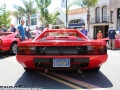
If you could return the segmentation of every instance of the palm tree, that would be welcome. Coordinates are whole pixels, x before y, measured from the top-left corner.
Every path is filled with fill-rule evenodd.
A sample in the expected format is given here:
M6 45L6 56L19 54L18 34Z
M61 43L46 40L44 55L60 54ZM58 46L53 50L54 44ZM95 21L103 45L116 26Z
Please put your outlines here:
M11 14L18 19L16 20L19 21L19 25L20 24L20 20L24 18L22 17L26 15L25 14L20 12L21 11L13 11Z
M58 14L59 16L59 12L58 11L53 14L51 13L49 13L48 7L49 7L52 1L53 0L35 0L37 5L38 10L39 9L41 17L40 15L40 21L41 21L43 25L50 24L52 24L56 21Z
M22 0L24 7L22 7L18 5L14 5L14 7L18 12L19 15L21 12L21 15L27 16L28 20L28 29L30 29L30 16L36 13L37 9L38 8L34 7L34 2L35 4L34 0L32 0L34 1L30 0L27 2L26 0Z
M90 20L90 9L91 7L95 7L98 2L98 0L73 0L73 1L70 5L72 6L77 5L75 6L86 7L87 9L87 18L88 30L89 32Z

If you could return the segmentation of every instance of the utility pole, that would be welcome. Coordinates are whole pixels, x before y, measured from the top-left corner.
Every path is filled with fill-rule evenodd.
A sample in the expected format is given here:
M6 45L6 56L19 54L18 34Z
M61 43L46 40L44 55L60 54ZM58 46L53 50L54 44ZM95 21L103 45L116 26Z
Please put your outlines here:
M68 9L67 4L67 0L66 1L66 28L68 28Z

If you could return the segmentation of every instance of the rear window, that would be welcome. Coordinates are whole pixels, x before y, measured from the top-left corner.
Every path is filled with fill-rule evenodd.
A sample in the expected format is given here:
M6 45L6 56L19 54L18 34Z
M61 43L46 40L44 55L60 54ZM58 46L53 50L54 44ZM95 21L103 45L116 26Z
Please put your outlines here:
M59 37L66 36L74 36L78 37L78 34L75 32L48 32L50 33L46 33L46 37L49 36L61 36Z

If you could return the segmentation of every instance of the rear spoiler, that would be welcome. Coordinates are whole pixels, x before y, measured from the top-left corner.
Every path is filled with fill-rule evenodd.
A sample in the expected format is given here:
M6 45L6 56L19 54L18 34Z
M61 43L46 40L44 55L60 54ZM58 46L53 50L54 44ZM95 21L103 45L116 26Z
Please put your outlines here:
M106 42L104 41L99 41L95 40L97 41L94 40L92 41L75 41L71 42L67 41L69 42L66 42L62 41L64 42L60 41L56 42L57 41L47 42L22 42L18 43L18 46L106 46Z

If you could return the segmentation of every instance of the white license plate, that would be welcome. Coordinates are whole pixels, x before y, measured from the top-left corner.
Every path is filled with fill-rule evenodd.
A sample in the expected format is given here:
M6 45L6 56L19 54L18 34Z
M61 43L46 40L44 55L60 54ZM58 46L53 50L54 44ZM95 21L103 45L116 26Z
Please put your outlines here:
M53 59L53 67L70 67L70 59L66 58L55 58L57 59Z

